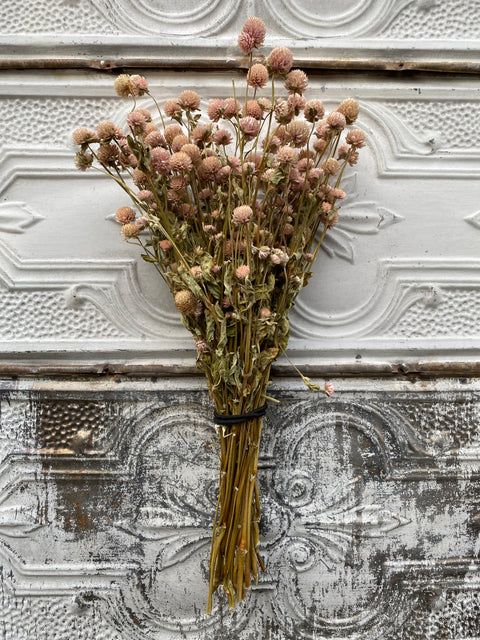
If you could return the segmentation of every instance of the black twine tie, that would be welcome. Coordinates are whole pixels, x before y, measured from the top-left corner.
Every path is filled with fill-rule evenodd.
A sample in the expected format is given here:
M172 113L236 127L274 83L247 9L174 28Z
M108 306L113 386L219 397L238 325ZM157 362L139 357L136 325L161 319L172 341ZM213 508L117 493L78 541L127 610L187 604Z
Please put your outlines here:
M223 425L227 426L231 425L238 424L256 419L264 416L266 412L267 408L267 402L265 404L259 407L248 413L242 414L229 415L219 414L215 409L214 414L214 422L219 425Z

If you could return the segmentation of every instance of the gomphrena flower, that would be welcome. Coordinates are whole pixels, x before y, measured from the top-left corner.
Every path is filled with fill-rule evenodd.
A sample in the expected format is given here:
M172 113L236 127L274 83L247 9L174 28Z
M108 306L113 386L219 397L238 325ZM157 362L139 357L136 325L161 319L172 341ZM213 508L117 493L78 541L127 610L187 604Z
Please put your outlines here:
M327 159L322 163L322 168L325 174L332 175L336 175L340 169L341 166L337 159L336 159L332 157Z
M310 133L310 129L308 125L304 122L300 120L295 120L287 125L287 140L292 143L295 147L299 147L303 146L306 142L308 138Z
M198 109L200 105L200 97L195 91L191 90L184 90L178 98L178 102L184 109L192 111Z
M247 76L247 84L255 89L259 89L264 87L268 81L269 75L267 68L262 64L256 62L249 70Z
M266 60L267 66L274 75L285 75L291 69L293 62L293 55L290 49L281 46L273 48Z
M264 22L260 19L256 17L249 17L245 22L238 38L238 43L243 52L247 54L251 53L254 50L252 49L262 47L266 33L266 28Z
M182 111L182 108L177 99L170 99L165 102L164 107L164 111L167 116L172 118L181 115Z
M117 210L115 216L116 220L122 224L126 224L131 222L135 219L136 215L135 211L131 207L127 206L123 206Z
M126 74L120 74L115 80L114 84L114 88L117 94L121 97L125 98L133 93L133 88L131 82L130 75Z
M189 171L192 167L192 162L190 157L184 151L180 151L173 154L172 155L169 160L170 168L175 171Z
M242 205L237 207L233 210L232 217L232 221L236 224L244 224L250 221L253 214L253 211L250 206L246 205Z
M225 107L225 101L217 98L211 100L208 105L207 110L208 117L214 122L218 122L222 115Z
M351 98L349 98L342 101L341 104L337 107L337 111L341 113L345 116L347 125L351 125L357 119L359 112L359 105L357 101Z
M239 121L240 128L247 138L252 138L256 136L259 130L259 122L254 118L250 116L243 117Z
M347 134L346 138L346 142L356 148L362 148L365 144L365 136L364 132L358 129L353 129Z
M304 113L306 120L313 123L323 118L325 112L323 103L319 100L314 99L307 102L304 108Z
M250 267L245 264L238 266L235 272L238 279L241 280L245 280L250 274Z
M117 127L110 121L101 121L97 126L97 134L100 139L106 141L110 140L116 136L117 131Z
M74 144L78 145L82 145L94 140L97 138L97 133L85 127L80 127L73 132L72 137Z
M170 165L170 156L169 152L165 149L161 147L156 147L151 150L150 155L150 165L152 170L162 175L166 175L169 173ZM148 179L147 182L148 185Z
M345 116L341 113L337 111L332 111L327 118L327 122L329 126L335 129L344 129L346 125L346 120Z
M306 74L302 71L298 69L294 69L288 73L285 79L285 86L289 93L296 93L303 94L303 93L308 85L308 78Z
M128 223L121 226L120 232L126 239L130 238L134 238L138 236L139 232L139 230L137 226L133 223Z
M177 309L182 313L193 316L197 309L197 299L193 293L189 290L181 290L176 293L174 299L174 303Z
M132 95L137 96L141 96L145 94L148 90L148 81L142 76L136 74L131 76L130 77L130 82Z

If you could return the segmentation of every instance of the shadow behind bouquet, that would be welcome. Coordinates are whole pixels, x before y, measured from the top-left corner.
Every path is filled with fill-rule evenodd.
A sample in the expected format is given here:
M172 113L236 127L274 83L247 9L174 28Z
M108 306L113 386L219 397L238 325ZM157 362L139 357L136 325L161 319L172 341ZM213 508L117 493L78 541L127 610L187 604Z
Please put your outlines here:
M162 110L149 90L147 80L139 75L119 75L114 88L121 97L133 98L133 107L127 117L128 133L109 121L102 121L95 130L80 127L72 136L79 148L75 164L82 171L92 167L107 174L127 193L133 206L123 206L115 213L125 240L141 245L143 259L153 264L173 294L185 327L194 335L198 368L204 372L215 409L220 455L219 494L213 527L207 612L211 612L213 592L222 584L231 608L244 597L252 579L257 580L259 567L265 569L258 550L260 509L257 475L258 452L271 365L286 349L289 337L288 311L312 274L312 266L325 234L338 220L338 203L346 195L339 185L346 166L355 164L366 137L360 129L347 129L358 117L358 103L348 98L325 118L323 103L315 98L307 102L303 94L309 81L304 71L292 69L292 52L284 47L275 47L266 58L254 59L253 52L263 44L266 29L260 18L247 18L237 43L250 60L241 103L233 85L233 97L210 100L206 122L201 122L199 94L185 89L178 98L167 100ZM137 105L137 98L146 94L159 109L154 123L152 113ZM283 83L286 95L277 98L274 86ZM330 396L334 389L326 383L325 392ZM302 376L310 389L319 389Z

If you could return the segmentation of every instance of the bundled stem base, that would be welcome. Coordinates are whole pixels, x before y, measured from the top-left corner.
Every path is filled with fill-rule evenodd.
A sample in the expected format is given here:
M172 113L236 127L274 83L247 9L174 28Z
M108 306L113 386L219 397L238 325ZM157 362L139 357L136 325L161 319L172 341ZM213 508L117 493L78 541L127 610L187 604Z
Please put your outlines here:
M243 600L252 580L258 581L258 568L266 570L258 551L259 537L260 504L257 480L258 456L263 418L255 419L228 427L219 427L220 461L219 494L214 524L209 569L210 578L207 613L211 613L213 592L221 585L227 595L230 609L235 608L235 600L239 602Z

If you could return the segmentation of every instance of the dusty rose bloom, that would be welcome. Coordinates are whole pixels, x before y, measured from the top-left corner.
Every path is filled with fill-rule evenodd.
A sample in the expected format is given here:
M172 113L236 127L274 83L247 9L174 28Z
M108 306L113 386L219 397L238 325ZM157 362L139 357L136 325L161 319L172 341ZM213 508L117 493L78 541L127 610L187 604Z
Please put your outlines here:
M331 133L331 128L327 120L320 120L315 130L315 133L319 138L326 139L330 137L332 132Z
M188 110L198 110L200 103L200 97L195 91L191 90L186 90L181 93L178 99L179 104L184 108Z
M347 124L350 125L357 119L359 112L359 106L357 101L351 98L349 98L342 101L342 103L338 106L337 111L341 113L345 116Z
M345 116L341 113L337 111L332 111L327 118L327 122L329 126L337 130L345 128L346 124L346 120Z
M287 146L282 146L279 150L276 157L279 163L292 164L296 161L297 157L297 152L294 148Z
M322 210L324 213L328 213L331 211L332 207L331 203L324 201L322 204Z
M140 169L136 168L133 172L133 182L139 187L148 187L149 185L148 176L142 171Z
M235 156L228 156L227 160L232 169L232 170L235 175L239 175L241 172L241 163L239 159Z
M269 319L271 316L271 311L270 309L266 307L263 307L260 309L259 316L262 319Z
M242 31L238 37L238 44L240 48L244 53L248 55L253 51L254 47L254 39L249 33Z
M76 153L75 158L75 165L80 171L84 171L93 165L93 154L81 151Z
M184 152L180 151L180 152L173 153L169 160L170 168L175 171L181 171L179 172L188 171L192 168L192 162L190 157Z
M131 222L135 219L136 215L135 211L129 206L120 207L116 212L115 216L116 220L122 224L126 224Z
M241 106L237 99L231 98L227 98L224 102L224 117L228 119L235 116L241 111Z
M211 100L207 108L207 112L208 116L213 122L217 122L221 117L225 107L224 100L218 99L219 98Z
M232 142L232 136L230 132L225 129L218 129L213 136L213 140L216 145L220 145L225 146Z
M316 139L313 144L313 149L317 152L321 154L324 152L328 145L327 141L321 138L320 139Z
M200 125L194 129L192 133L192 137L195 143L207 143L211 141L212 135L212 125Z
M165 102L164 107L164 111L167 116L172 118L181 114L182 109L177 99L170 99Z
M158 147L162 146L162 147L166 145L166 141L163 135L160 131L156 130L152 131L145 136L144 141L145 145L152 147Z
M140 96L144 94L148 89L148 82L143 76L137 75L130 76L130 81L132 89L132 94L136 96Z
M178 134L172 141L171 146L173 151L180 151L184 145L189 144L189 140L187 136L183 134Z
M210 350L207 343L204 340L198 339L194 341L195 346L200 353L205 353L209 351L211 351Z
M147 120L145 113L144 114L142 110L138 109L129 113L127 117L127 122L131 130L136 133L141 133L144 131Z
M358 129L354 129L349 131L346 137L346 142L351 145L355 148L362 148L365 144L365 136L364 132Z
M147 227L149 222L147 218L145 216L141 216L135 220L135 224L138 230L140 231Z
M121 97L125 98L132 94L132 90L133 88L130 79L130 75L126 74L120 74L115 80L114 84L114 88L117 94Z
M100 139L105 140L109 140L115 137L117 132L117 127L112 122L108 121L101 121L97 126L97 134Z
M178 135L182 135L184 132L181 126L177 124L172 124L165 127L164 134L166 140L169 145L171 145L173 141L174 138Z
M132 238L138 236L139 230L135 224L133 223L127 223L121 226L120 233L126 238Z
M165 239L160 241L159 240L159 245L163 252L164 251L165 252L171 249L172 247L173 246L171 241L167 239Z
M243 264L238 267L235 272L238 279L243 280L244 280L248 277L250 273L250 269L248 265Z
M201 159L201 154L200 150L197 145L193 144L194 143L188 143L190 144L185 144L180 150L188 154L194 164L198 163Z
M300 120L295 120L287 125L287 140L293 143L295 147L300 147L304 145L308 138L310 133L310 129L306 123Z
M327 396L330 397L334 394L334 385L330 382L326 382L324 387L324 391Z
M298 69L294 69L288 73L285 79L285 87L289 93L296 93L303 94L303 93L308 85L308 78L306 74L302 71Z
M295 115L299 115L300 112L304 110L306 104L306 100L304 96L299 94L290 94L287 101L288 106L292 109Z
M210 156L202 160L201 165L201 174L207 179L213 179L216 173L222 166L221 162L218 157L214 156Z
M179 190L183 189L186 185L186 181L184 176L176 175L174 175L170 180L170 188L174 190Z
M102 144L99 148L97 152L97 158L100 163L105 166L110 165L116 161L119 155L119 151L118 147L111 143L109 144Z
M250 206L246 205L242 205L237 207L233 210L232 217L232 221L236 224L242 224L246 223L252 218L253 212Z
M254 118L250 116L245 117L240 119L239 124L242 131L247 137L252 138L256 136L259 130L259 122Z
M272 108L272 104L270 100L267 98L262 98L264 97L257 99L257 101L263 112L270 112Z
M331 158L326 159L322 164L322 168L325 174L330 175L335 175L340 169L340 163L336 159L331 157Z
M252 38L254 42L254 47L257 48L262 47L266 33L266 28L264 22L260 18L256 17L249 17L245 22L242 28L242 31L249 34Z
M331 192L334 198L339 199L344 199L346 196L346 194L344 190L337 187L335 187Z
M151 165L152 170L162 175L165 175L169 173L170 166L169 162L170 160L170 156L169 152L165 149L161 147L156 147L151 150L150 155L151 161Z
M275 47L270 53L266 61L267 65L271 72L277 75L283 75L290 71L293 61L293 53L286 47Z
M149 200L154 198L154 197L153 193L149 190L142 190L137 194L137 198L141 200Z
M260 106L256 100L253 99L248 101L244 108L243 115L250 116L258 120L262 118L263 113Z
M249 70L247 76L247 82L252 88L259 89L265 86L268 81L269 76L267 68L262 64L256 62Z
M88 141L96 139L97 135L96 132L84 127L80 127L73 132L72 136L74 144L81 145L87 143Z

